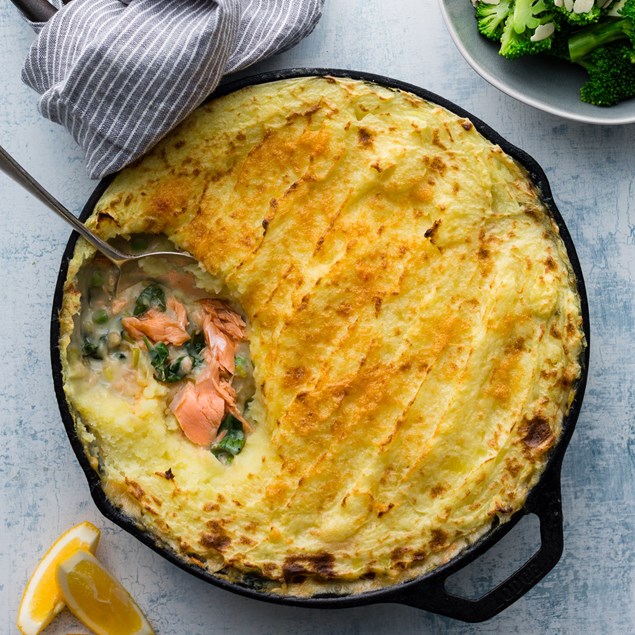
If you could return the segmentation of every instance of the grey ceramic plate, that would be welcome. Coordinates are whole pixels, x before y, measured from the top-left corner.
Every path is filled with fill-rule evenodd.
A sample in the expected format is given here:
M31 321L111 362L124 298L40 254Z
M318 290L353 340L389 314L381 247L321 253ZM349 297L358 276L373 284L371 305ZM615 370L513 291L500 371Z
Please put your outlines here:
M617 125L635 123L635 98L609 108L602 108L583 103L579 98L579 90L587 74L579 67L548 57L531 57L511 61L498 56L498 46L479 35L476 25L473 6L469 0L439 0L440 8L449 32L460 52L475 71L496 88L522 102L549 113L580 122L605 125Z

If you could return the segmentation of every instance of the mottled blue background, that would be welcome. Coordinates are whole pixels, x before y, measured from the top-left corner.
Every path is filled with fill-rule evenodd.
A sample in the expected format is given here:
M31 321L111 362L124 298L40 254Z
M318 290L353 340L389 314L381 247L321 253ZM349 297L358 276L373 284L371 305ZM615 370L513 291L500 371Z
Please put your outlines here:
M49 318L56 273L70 230L11 182L0 175L0 225L2 358L0 446L0 633L12 633L21 591L38 559L54 538L74 523L88 518L104 531L99 554L139 602L160 634L278 633L502 633L635 633L634 570L634 371L635 217L634 126L602 127L569 123L521 104L498 92L473 73L453 46L433 0L330 0L317 30L298 47L253 70L303 66L332 66L384 74L431 89L468 109L537 159L550 179L554 195L579 251L590 299L593 342L589 383L583 409L563 466L563 500L565 520L565 550L561 562L547 578L504 613L483 625L465 625L406 607L385 605L354 609L321 611L273 606L238 597L212 587L175 568L98 514L63 430L53 392L49 359ZM70 208L79 211L95 184L86 178L80 151L62 128L43 120L36 111L36 95L20 83L20 67L33 35L6 0L0 3L0 142ZM536 523L528 522L514 530L486 561L452 582L455 589L486 588L527 557L537 542ZM83 630L65 613L47 630L54 635Z

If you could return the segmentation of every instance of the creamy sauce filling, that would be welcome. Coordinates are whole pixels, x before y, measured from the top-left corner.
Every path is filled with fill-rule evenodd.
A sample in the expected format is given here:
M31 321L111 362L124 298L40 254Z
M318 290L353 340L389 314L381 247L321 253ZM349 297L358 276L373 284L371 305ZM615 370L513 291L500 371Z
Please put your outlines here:
M222 289L213 278L194 265L177 268L166 260L145 259L126 267L120 274L111 262L99 255L82 268L77 280L82 300L68 352L69 370L78 387L88 389L96 384L116 392L133 404L142 400L150 382L157 382L164 387L166 415L172 414L186 437L194 444L208 447L221 462L228 463L242 450L247 434L253 429L248 407L255 392L252 363L245 331L245 322L238 309L222 295ZM140 235L133 238L125 249L143 251L151 249L174 250L174 246L165 239Z

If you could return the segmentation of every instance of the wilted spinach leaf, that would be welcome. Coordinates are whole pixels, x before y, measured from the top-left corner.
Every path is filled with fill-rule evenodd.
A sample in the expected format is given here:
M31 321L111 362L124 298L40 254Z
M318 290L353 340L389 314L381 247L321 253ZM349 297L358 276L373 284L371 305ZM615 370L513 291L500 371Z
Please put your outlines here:
M240 421L231 414L227 414L219 427L218 434L226 430L226 433L220 441L212 446L211 451L219 460L221 459L230 464L234 457L242 451L245 441L245 435Z
M169 365L166 371L166 380L164 381L171 383L179 381L184 378L187 374L182 367L182 363L186 356L182 356Z
M171 383L177 382L184 378L187 373L182 369L182 363L186 356L182 356L173 362L169 358L169 349L165 343L160 342L153 346L147 338L143 338L149 353L151 363L155 371L154 375L157 380L162 382Z
M166 303L165 294L161 286L154 281L147 286L143 290L138 297L135 304L134 311L135 316L145 313L151 308L157 308L161 311L166 311Z
M155 370L155 376L158 381L166 382L166 368L169 364L168 359L169 355L169 351L165 343L160 342L153 346L152 345L147 338L144 338L145 343L150 356L150 360L152 365Z
M205 347L206 343L203 332L202 331L193 335L189 341L185 345L185 349L188 356L192 359L193 367L195 367L203 362L203 360L200 354Z
M82 356L90 358L100 360L104 358L102 344L104 339L103 337L96 343L92 342L89 337L85 336L83 340L82 347Z

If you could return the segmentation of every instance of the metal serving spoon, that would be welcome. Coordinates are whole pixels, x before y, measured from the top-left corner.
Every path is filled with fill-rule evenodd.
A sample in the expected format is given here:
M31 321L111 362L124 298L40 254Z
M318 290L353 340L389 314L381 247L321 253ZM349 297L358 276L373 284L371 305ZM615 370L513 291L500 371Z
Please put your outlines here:
M164 259L171 259L175 258L181 261L197 262L195 258L187 252L155 251L133 254L125 253L113 247L93 233L47 191L25 170L0 146L0 170L6 174L27 190L27 191L70 224L84 238L112 262L120 271L126 264L150 257L160 257Z

